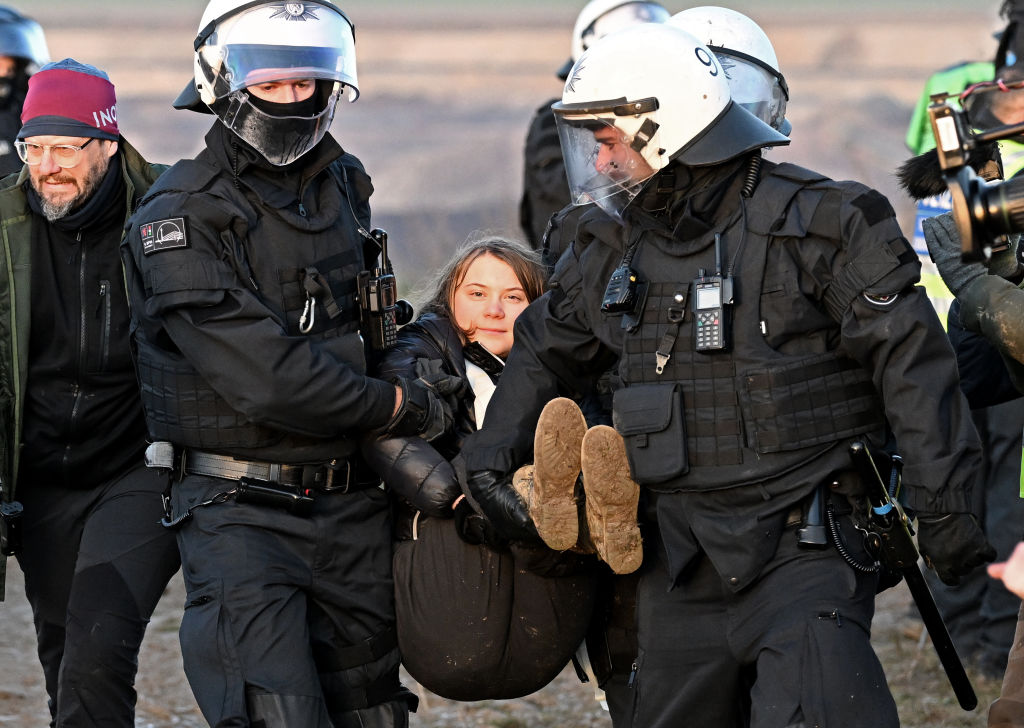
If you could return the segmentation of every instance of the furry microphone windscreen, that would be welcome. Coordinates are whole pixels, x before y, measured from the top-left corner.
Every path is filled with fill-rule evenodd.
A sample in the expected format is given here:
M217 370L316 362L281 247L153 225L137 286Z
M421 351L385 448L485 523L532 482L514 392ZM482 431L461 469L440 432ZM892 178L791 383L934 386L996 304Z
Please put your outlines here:
M933 149L906 161L897 169L896 175L901 186L913 200L921 200L940 194L948 188L939 162L937 150ZM992 142L972 150L968 156L968 164L981 176L987 179L996 179L999 175L998 143Z

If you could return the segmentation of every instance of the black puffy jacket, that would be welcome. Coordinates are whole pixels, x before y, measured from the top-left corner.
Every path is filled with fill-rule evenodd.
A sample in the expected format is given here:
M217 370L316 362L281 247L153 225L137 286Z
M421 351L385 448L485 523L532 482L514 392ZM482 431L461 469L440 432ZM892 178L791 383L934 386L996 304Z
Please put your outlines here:
M382 478L389 489L425 515L436 517L450 517L452 503L461 491L454 469L450 462L460 451L464 438L476 429L473 391L468 386L463 396L453 402L454 428L429 444L420 437L392 438L365 443L363 447L364 457ZM396 377L416 378L426 369L466 378L466 369L461 335L447 317L427 313L400 330L397 343L381 361L377 374L380 379L390 380Z

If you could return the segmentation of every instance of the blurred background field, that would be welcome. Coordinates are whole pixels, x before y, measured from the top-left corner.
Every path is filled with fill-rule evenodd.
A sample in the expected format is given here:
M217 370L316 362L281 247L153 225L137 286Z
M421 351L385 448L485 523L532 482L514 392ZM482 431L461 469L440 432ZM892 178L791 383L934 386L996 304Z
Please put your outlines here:
M396 272L408 291L471 232L482 228L516 234L524 136L535 109L562 92L554 73L568 55L572 23L585 0L338 0L355 23L361 99L339 109L332 131L345 147L364 161L377 190L372 201L376 224L390 231ZM995 52L999 0L749 0L722 3L753 16L771 36L792 93L788 116L793 125L793 145L771 152L772 158L803 164L836 178L854 178L879 189L893 201L908 237L912 232L913 206L898 189L892 171L909 156L903 141L911 111L928 76L935 70L968 59L990 59ZM191 44L206 0L17 0L7 3L43 23L54 60L70 56L106 69L118 89L120 126L125 136L151 160L169 162L196 154L212 117L172 110L170 103L191 76ZM999 692L991 681L976 682L982 706L968 714L957 707L928 646L919 640L920 624L909 616L906 591L899 587L881 596L873 637L899 703L905 727L985 726L985 707ZM567 671L551 686L527 699L489 704L454 704L427 694L413 727L571 728L609 725L590 692ZM182 599L180 580L175 579L161 603L144 645L139 682L139 726L203 726L181 672L176 632ZM32 728L46 725L45 702L29 613L14 560L7 602L0 606L0 726ZM672 13L696 4L665 0Z

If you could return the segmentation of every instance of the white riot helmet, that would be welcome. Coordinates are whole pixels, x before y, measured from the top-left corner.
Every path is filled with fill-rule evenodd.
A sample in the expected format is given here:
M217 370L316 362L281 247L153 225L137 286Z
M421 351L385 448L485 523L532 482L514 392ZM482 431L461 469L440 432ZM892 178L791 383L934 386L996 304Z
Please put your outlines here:
M716 53L726 72L733 99L767 124L789 135L792 127L785 118L786 105L789 97L788 87L781 71L774 48L765 32L750 18L731 9L713 6L702 6L688 9L673 15L668 22L692 34Z
M577 17L573 31L570 57L558 72L558 77L564 80L573 65L587 48L599 39L612 32L635 24L647 22L663 23L669 19L670 13L658 2L631 0L590 0L581 10Z
M353 25L342 11L329 0L310 2L281 2L241 0L211 0L203 14L195 43L194 80L176 100L175 107L202 110L203 103L209 107L227 127L256 149L273 165L287 165L314 147L328 132L340 94L346 91L351 102L358 97ZM309 114L275 116L256 106L246 88L252 85L312 78L317 83L316 109Z
M573 204L595 203L616 217L639 192L645 182L674 160L693 167L717 164L766 146L789 144L789 140L731 100L728 81L717 57L691 34L666 24L642 24L619 31L602 39L585 51L572 69L560 102L553 104Z

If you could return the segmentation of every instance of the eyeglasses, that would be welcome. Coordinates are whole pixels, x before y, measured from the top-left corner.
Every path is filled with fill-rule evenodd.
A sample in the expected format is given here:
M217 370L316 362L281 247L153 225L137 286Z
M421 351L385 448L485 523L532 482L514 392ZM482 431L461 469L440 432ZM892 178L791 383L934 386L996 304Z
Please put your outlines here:
M15 141L15 147L20 158L24 163L30 166L36 166L42 162L45 151L49 150L52 161L62 168L70 168L76 166L82 159L81 151L95 139L90 137L86 142L79 146L66 144L56 145L42 145L30 143L20 140Z

